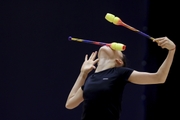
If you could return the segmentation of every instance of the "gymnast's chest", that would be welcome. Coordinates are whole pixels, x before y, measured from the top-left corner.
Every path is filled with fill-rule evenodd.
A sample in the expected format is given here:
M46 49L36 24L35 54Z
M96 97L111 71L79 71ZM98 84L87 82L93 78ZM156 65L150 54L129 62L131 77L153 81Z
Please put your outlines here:
M99 77L95 76L90 76L92 77L89 77L86 81L84 85L84 98L92 98L92 96L97 98L102 97L100 98L110 96L117 90L118 90L118 87L120 83L119 78L118 80L117 76L110 76L112 77L106 76L101 77L97 76Z

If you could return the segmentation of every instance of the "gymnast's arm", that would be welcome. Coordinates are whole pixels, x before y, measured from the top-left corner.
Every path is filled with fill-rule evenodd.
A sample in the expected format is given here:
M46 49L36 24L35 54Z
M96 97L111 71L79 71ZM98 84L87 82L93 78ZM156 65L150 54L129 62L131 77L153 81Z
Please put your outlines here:
M65 106L68 109L72 109L76 107L84 100L83 97L83 92L81 88L83 86L86 79L89 73L90 72L94 69L96 69L96 67L94 66L98 61L98 59L95 59L97 54L97 51L94 52L93 51L91 55L88 60L88 55L85 56L85 60L81 68L80 73L77 79L70 92L67 99Z
M136 84L158 84L165 83L166 80L170 70L174 57L175 52L176 50L176 46L169 38L165 37L160 37L162 38L157 38L153 41L156 42L157 42L158 46L160 46L162 48L166 48L168 51L168 53L165 59L157 71L158 72L153 73L145 72L133 71L129 78L129 81Z

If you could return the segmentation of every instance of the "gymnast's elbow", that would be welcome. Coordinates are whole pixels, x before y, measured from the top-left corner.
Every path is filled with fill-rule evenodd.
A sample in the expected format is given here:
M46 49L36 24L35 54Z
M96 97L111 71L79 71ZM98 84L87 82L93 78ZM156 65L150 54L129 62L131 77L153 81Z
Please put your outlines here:
M67 109L72 109L74 108L66 104L65 107Z
M166 79L163 79L159 80L157 84L164 84L166 81Z
M161 80L161 84L165 83L167 79L168 78L165 78Z
M65 106L65 108L70 110L76 108L78 106L75 105L66 103Z
M161 75L157 74L156 80L157 84L164 84L166 82L167 78L167 76L165 75Z

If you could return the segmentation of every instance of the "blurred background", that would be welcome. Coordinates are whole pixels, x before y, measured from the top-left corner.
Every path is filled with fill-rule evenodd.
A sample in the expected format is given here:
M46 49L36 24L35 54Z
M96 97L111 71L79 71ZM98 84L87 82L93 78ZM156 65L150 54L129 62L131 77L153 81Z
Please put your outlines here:
M178 111L179 101L178 103L179 88L177 84L179 78L177 69L178 39L177 27L179 26L179 8L177 2L171 1L141 0L107 0L103 1L93 0L42 0L36 1L32 0L16 1L13 0L9 1L0 1L0 120L80 120L81 112L81 105L72 110L65 109L65 103L68 95L79 73L81 65L84 60L84 55L99 49L99 46L67 40L69 36L96 41L107 42L119 42L128 46L124 52L128 59L128 65L136 70L143 71L155 72L166 57L167 50L159 48L155 43L141 35L121 26L117 26L105 20L106 13L111 13L121 18L121 20L139 30L148 34L153 37L161 37L166 36L173 40L177 45L177 49L172 67L167 80L165 84L157 85L149 85L145 86L141 85L128 84L125 88L122 105L123 109L121 117L121 120L147 120L178 119Z

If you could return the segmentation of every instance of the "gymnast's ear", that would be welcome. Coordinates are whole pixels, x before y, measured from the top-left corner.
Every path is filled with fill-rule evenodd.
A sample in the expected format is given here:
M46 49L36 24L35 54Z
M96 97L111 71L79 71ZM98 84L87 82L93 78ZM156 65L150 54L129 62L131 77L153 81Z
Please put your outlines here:
M117 59L115 60L117 64L117 67L119 67L123 66L123 61L121 59Z

